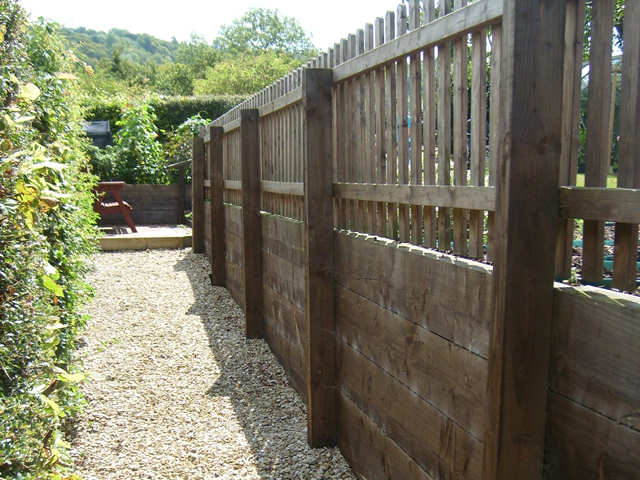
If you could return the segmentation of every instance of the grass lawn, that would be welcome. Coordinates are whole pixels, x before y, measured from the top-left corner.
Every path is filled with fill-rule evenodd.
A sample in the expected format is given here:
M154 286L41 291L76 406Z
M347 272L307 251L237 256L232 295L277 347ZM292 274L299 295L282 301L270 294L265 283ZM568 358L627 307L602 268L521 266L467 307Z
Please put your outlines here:
M615 174L608 174L607 177L607 188L616 188L617 186L617 175ZM580 187L584 187L585 185L585 174L577 174L577 177L576 186Z

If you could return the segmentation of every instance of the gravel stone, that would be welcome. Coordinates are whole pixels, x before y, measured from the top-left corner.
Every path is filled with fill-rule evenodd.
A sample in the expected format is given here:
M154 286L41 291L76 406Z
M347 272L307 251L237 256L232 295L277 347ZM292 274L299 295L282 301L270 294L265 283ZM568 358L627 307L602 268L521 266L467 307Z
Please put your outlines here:
M179 479L189 480L238 479L283 480L319 478L347 480L356 479L338 449L310 449L307 444L306 409L264 340L245 340L243 313L224 288L210 286L208 264L205 257L187 249L100 253L94 257L94 268L87 280L96 290L94 299L85 312L92 317L80 344L79 354L89 379L80 386L88 403L75 425L73 459L80 475L86 479Z

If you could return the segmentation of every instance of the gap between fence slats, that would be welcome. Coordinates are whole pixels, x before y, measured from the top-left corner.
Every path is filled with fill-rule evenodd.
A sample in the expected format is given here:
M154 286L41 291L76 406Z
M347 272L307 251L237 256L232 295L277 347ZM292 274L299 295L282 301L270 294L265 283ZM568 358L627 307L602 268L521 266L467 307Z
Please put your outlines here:
M346 62L333 70L333 83L339 83L392 63L405 56L414 55L424 49L431 48L443 43L452 41L468 33L493 25L500 24L502 17L502 0L480 0L467 6L403 36L398 38L393 42L391 38L382 46L357 58ZM403 52L399 56L398 52Z

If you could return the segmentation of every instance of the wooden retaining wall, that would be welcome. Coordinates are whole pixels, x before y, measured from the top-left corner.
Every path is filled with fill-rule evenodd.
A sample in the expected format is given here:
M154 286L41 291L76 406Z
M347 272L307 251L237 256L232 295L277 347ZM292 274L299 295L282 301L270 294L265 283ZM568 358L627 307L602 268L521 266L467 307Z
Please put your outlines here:
M191 206L192 193L190 188L185 189L184 206L180 212L179 201L179 187L175 185L124 185L120 193L123 200L131 205L133 209L131 216L136 225L169 225L182 223L185 207L190 210ZM127 225L122 215L105 215L98 221L98 225ZM115 201L105 195L104 201Z
M360 479L465 479L508 480L640 478L640 362L636 361L640 334L640 301L629 295L553 282L570 276L574 218L585 218L585 279L602 280L600 230L605 220L616 222L614 284L624 291L635 291L640 192L634 180L640 170L640 135L632 134L640 100L640 3L627 1L623 77L626 127L621 127L623 178L619 189L601 189L605 122L591 122L586 149L595 166L587 176L588 188L575 188L585 0L457 0L436 6L434 1L411 0L398 8L260 92L209 125L194 142L194 221L194 250L211 258L213 285L226 286L245 311L247 338L264 337L308 407L308 442L314 447L338 445ZM606 0L591 9L593 38L610 41L614 2ZM608 72L602 69L588 80L596 119L609 114L604 107ZM590 52L596 65L607 64L607 54L598 47Z

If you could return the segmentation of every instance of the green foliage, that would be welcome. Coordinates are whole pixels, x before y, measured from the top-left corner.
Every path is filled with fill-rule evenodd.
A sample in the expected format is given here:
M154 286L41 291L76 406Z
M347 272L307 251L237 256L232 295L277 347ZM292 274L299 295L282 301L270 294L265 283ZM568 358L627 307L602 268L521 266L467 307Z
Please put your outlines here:
M211 96L181 97L177 96L164 98L154 97L149 101L157 118L154 124L158 127L159 133L158 141L166 144L168 132L175 129L188 119L198 114L204 117L214 119L222 115L245 99L245 96ZM112 97L104 99L92 99L91 104L87 106L86 120L109 120L112 132L116 135L120 128L116 123L121 120L122 113L130 101L120 97Z
M93 147L89 149L91 156L91 170L102 180L122 180L131 184L167 184L167 179L165 155L162 146L158 141L158 129L154 123L156 119L153 107L146 100L138 103L129 105L123 109L120 119L116 120L116 125L119 129L115 137L115 145L102 150Z
M97 31L81 27L76 28L62 28L61 33L78 57L95 67L102 58L108 58L112 56L114 50L118 48L125 52L127 60L138 63L151 63L160 64L172 62L179 47L178 42L170 42L162 40L147 34L134 34L122 29L112 29L107 32Z
M63 79L75 61L66 57L65 47L56 33L56 26L44 23L29 25L23 10L15 1L0 2L0 72L2 84L0 110L0 297L0 477L5 478L28 479L57 478L64 470L60 462L70 462L66 453L69 446L64 439L65 422L83 405L76 383L83 378L74 363L74 339L86 321L79 311L89 292L89 287L83 283L84 256L94 250L95 220L91 190L95 178L86 173L85 145L78 123L82 115L74 85Z
M223 25L220 30L219 35L214 41L214 45L226 54L233 57L245 54L258 54L268 50L280 54L285 54L298 59L301 63L315 54L316 50L309 36L295 18L283 16L276 10L261 8L251 8L242 16L234 20L231 25Z
M246 95L253 94L301 65L301 61L284 54L277 53L273 51L266 51L259 55L244 54L236 58L222 60L212 68L208 68L204 79L194 81L194 94L199 95L209 94L218 95L242 94Z
M199 134L200 127L204 127L211 122L211 118L203 118L200 114L196 114L188 119L172 131L168 133L165 147L167 154L171 160L171 163L177 163L191 159L192 147L192 139ZM184 170L185 183L191 183L191 166L189 163ZM171 183L177 183L178 179L178 169L173 169L169 171L171 178Z

